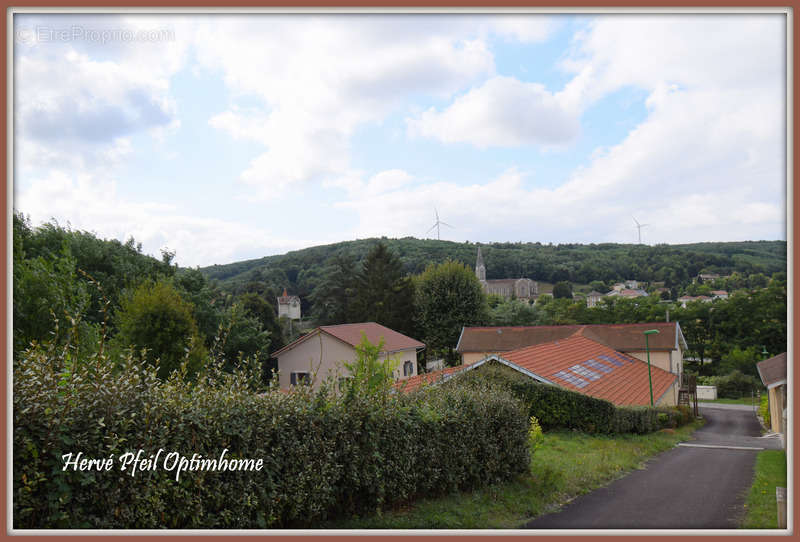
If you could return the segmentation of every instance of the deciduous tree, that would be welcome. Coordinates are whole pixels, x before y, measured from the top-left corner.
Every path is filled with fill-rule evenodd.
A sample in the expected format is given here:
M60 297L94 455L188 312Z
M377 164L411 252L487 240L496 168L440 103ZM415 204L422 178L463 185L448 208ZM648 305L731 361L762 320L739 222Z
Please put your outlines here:
M455 361L453 351L463 326L484 325L488 320L488 311L485 298L480 283L472 269L463 264L452 261L447 261L441 264L429 266L416 280L415 300L417 325L423 340L431 351L445 353L451 361Z

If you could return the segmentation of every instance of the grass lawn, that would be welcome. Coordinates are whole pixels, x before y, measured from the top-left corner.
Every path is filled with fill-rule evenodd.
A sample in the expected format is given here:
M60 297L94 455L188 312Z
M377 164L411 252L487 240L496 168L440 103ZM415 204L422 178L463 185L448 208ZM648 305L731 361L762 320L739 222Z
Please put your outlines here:
M744 398L734 399L722 398L711 400L698 399L698 403L706 403L729 404L747 405L750 406L754 405L758 406L760 400L756 397L742 397Z
M432 499L421 499L405 507L366 517L336 521L320 526L324 528L359 529L459 529L517 528L532 518L556 509L571 498L605 485L633 469L640 468L648 458L685 440L703 422L696 422L675 430L666 430L647 435L594 436L576 432L547 432L541 447L533 454L529 472L510 482L474 491L454 494Z
M784 450L766 450L758 454L756 462L754 482L749 494L746 505L747 513L740 527L750 529L778 529L777 520L776 487L787 487L786 454Z

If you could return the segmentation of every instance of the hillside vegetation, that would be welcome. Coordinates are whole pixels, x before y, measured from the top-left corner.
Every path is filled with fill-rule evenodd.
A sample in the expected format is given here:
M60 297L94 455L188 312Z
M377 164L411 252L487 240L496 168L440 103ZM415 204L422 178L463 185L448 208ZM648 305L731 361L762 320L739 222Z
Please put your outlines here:
M500 243L481 244L488 279L526 277L549 283L564 281L586 284L595 281L611 282L626 279L665 282L666 287L687 285L699 272L712 272L724 275L736 272L746 275L761 273L768 275L786 270L787 246L785 241L746 241L742 242L716 242L681 245L582 244ZM249 282L261 282L278 291L285 287L303 299L311 294L327 273L327 268L334 257L349 256L360 262L379 241L400 258L405 274L419 274L431 263L440 263L450 259L474 267L478 244L408 238L396 239L372 238L313 247L288 253L223 265L215 265L199 269L209 278L220 281L220 285L234 291L244 290Z

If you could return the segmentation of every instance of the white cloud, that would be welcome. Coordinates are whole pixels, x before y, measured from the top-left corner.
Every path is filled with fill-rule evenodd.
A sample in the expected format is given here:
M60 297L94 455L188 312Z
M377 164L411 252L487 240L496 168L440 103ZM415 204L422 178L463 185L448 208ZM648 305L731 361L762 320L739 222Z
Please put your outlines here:
M560 25L557 18L540 15L524 14L516 14L512 15L492 15L488 17L493 31L501 35L523 43L534 43L546 41Z
M204 68L220 72L227 84L236 94L259 97L265 104L263 110L252 116L239 114L234 106L211 119L211 124L239 137L246 137L262 143L267 150L253 161L242 175L244 182L261 188L259 195L265 197L274 196L292 184L332 175L343 175L349 167L349 139L356 129L368 123L377 123L416 94L446 97L493 71L493 57L482 39L465 33L454 35L447 32L442 19L427 20L407 17L335 17L288 16L270 18L268 28L262 19L221 18L199 30L196 39L198 60ZM436 32L422 33L413 21L435 26Z
M164 245L176 251L182 265L223 262L335 240L372 235L425 236L434 219L433 208L454 228L442 228L442 238L482 241L635 242L636 234L630 214L651 225L642 232L647 243L784 237L785 85L781 16L638 16L598 16L575 39L561 67L574 77L556 93L539 84L496 75L490 36L530 43L546 40L558 21L523 17L381 17L309 16L126 18L123 24L138 28L174 27L176 42L151 45L117 43L110 49L84 43L27 45L17 49L16 163L18 208L39 221L52 217L112 238L132 235L154 254ZM209 125L237 139L258 142L265 149L238 172L250 199L286 194L312 180L343 189L348 201L317 206L302 200L309 213L338 211L317 221L338 224L319 239L299 239L232 220L199 216L189 208L155 202L157 195L122 199L112 181L135 155L134 142L140 133L156 138L177 129L181 104L174 101L172 79L191 57L194 69L222 78L232 99L209 112ZM407 162L398 143L397 161L357 172L350 160L354 134L366 126L377 126L389 116L444 102L407 120L408 131L417 136L481 147L560 146L578 140L581 116L611 94L634 87L646 94L646 117L625 136L594 151L561 182L552 178L532 189L526 177L513 167L486 181L466 184L448 178L431 183L423 162ZM358 225L348 233L337 229L354 217ZM119 26L119 17L102 24Z
M142 244L144 253L158 256L162 248L176 251L175 261L182 266L210 265L283 252L301 247L321 244L325 239L281 238L268 229L257 227L225 219L197 216L176 205L153 202L136 202L118 196L115 182L101 180L85 175L71 176L57 171L45 177L33 180L25 189L15 195L15 207L29 215L34 225L56 219L60 225L93 232L103 238L115 238L123 241L131 237Z
M543 85L523 82L511 77L496 76L478 87L459 97L446 109L440 112L432 108L426 111L417 119L406 119L410 135L434 138L446 143L463 142L482 148L494 146L516 146L540 144L548 145L563 144L575 138L579 130L577 115L563 108L555 96L546 90Z
M564 69L576 75L561 93L561 98L572 107L584 108L604 95L629 85L652 91L665 86L677 85L682 89L725 92L731 89L772 89L784 78L785 18L781 15L687 15L627 15L599 16L592 21L586 30L576 35L571 54L562 63Z
M164 19L149 17L133 17L129 18L90 16L79 18L55 15L50 17L26 16L15 18L17 31L27 30L33 40L15 45L15 164L17 172L54 167L80 172L112 167L131 151L130 137L140 132L158 138L179 128L177 105L170 94L170 78L183 64L186 42L175 39L137 41L89 39L85 36L103 36L112 31L134 31L164 27ZM65 31L69 37L55 40L56 33Z

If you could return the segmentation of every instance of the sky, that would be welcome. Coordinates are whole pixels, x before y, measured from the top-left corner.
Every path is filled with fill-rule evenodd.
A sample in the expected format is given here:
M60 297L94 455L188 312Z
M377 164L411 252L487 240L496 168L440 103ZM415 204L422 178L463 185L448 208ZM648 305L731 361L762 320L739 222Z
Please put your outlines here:
M247 14L16 14L14 18L14 207L35 225L51 222L123 241L133 237L149 255L172 250L180 266L223 264L317 245L378 236L436 238L436 213L441 240L481 242L637 243L639 232L645 244L786 239L786 35L784 14Z

